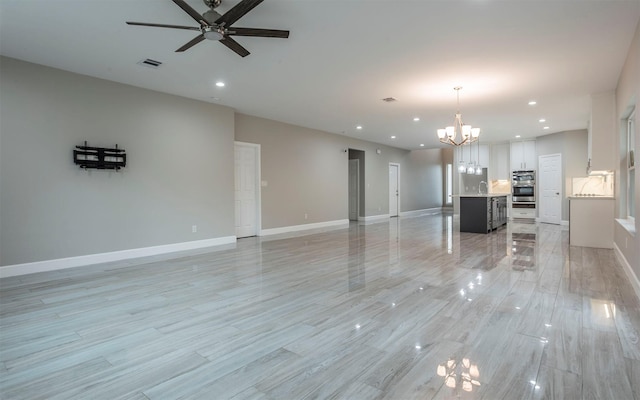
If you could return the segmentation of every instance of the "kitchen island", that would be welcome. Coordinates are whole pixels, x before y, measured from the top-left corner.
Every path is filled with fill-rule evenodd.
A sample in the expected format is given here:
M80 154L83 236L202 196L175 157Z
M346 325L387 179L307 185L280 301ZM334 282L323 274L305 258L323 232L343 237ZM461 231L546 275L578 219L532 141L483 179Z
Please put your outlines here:
M457 196L460 198L460 232L483 233L487 233L492 231L507 223L507 194L466 194Z
M569 196L570 204L569 227L569 245L576 246L602 248L612 249L614 240L615 200L613 196Z

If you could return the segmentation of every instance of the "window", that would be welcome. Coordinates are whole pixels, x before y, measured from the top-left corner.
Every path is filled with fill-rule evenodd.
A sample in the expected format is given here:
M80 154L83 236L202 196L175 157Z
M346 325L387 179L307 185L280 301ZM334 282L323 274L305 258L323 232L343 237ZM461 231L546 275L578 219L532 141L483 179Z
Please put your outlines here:
M627 190L627 218L631 219L635 219L635 162L635 117L636 113L634 109L626 121L626 140L627 172L626 186Z
M452 194L453 184L453 175L452 164L447 164L446 167L446 194L445 205L452 205L452 198L453 192Z

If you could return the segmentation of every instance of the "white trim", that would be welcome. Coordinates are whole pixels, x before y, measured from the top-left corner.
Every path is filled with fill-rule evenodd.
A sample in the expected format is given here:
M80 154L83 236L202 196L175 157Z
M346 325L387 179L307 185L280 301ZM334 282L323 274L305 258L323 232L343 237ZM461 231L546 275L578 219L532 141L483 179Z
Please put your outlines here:
M390 214L382 214L378 215L368 216L363 217L359 217L358 220L367 222L381 220L389 219L390 218Z
M617 259L623 267L624 270L635 292L636 296L640 299L640 281L631 267L631 266L620 249L614 241L613 245L615 254Z
M401 212L400 215L402 217L411 217L418 216L426 214L434 214L441 213L442 211L442 207L438 207L434 208L424 209L419 210L407 211Z
M301 225L291 226L275 228L265 229L260 232L260 236L266 236L307 230L314 229L331 227L340 228L346 227L350 224L348 219L343 219L341 220L329 221L325 222L305 224Z
M94 254L42 261L11 265L0 267L0 278L57 270L86 266L90 265L136 258L195 249L234 243L236 242L236 236L228 236L216 238L140 248Z

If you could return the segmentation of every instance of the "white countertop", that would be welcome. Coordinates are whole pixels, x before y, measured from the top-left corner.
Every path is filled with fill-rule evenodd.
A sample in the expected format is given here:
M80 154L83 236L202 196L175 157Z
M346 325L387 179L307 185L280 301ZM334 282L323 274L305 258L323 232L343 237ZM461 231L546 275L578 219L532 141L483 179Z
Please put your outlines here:
M569 196L567 197L571 200L613 200L616 199L612 196Z
M502 197L509 196L512 194L500 193L491 193L487 194L466 194L454 195L454 197L476 197L483 198Z

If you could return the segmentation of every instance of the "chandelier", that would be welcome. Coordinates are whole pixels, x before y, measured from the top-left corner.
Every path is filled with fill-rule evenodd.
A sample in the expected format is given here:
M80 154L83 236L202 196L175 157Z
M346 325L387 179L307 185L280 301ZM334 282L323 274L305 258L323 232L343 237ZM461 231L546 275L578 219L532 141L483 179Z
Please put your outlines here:
M453 87L457 94L457 109L453 126L449 126L437 130L438 137L440 142L455 146L459 146L467 143L471 143L479 139L480 132L480 128L474 128L470 125L466 125L463 123L459 105L459 91L463 87ZM460 133L460 141L457 141L458 133Z

